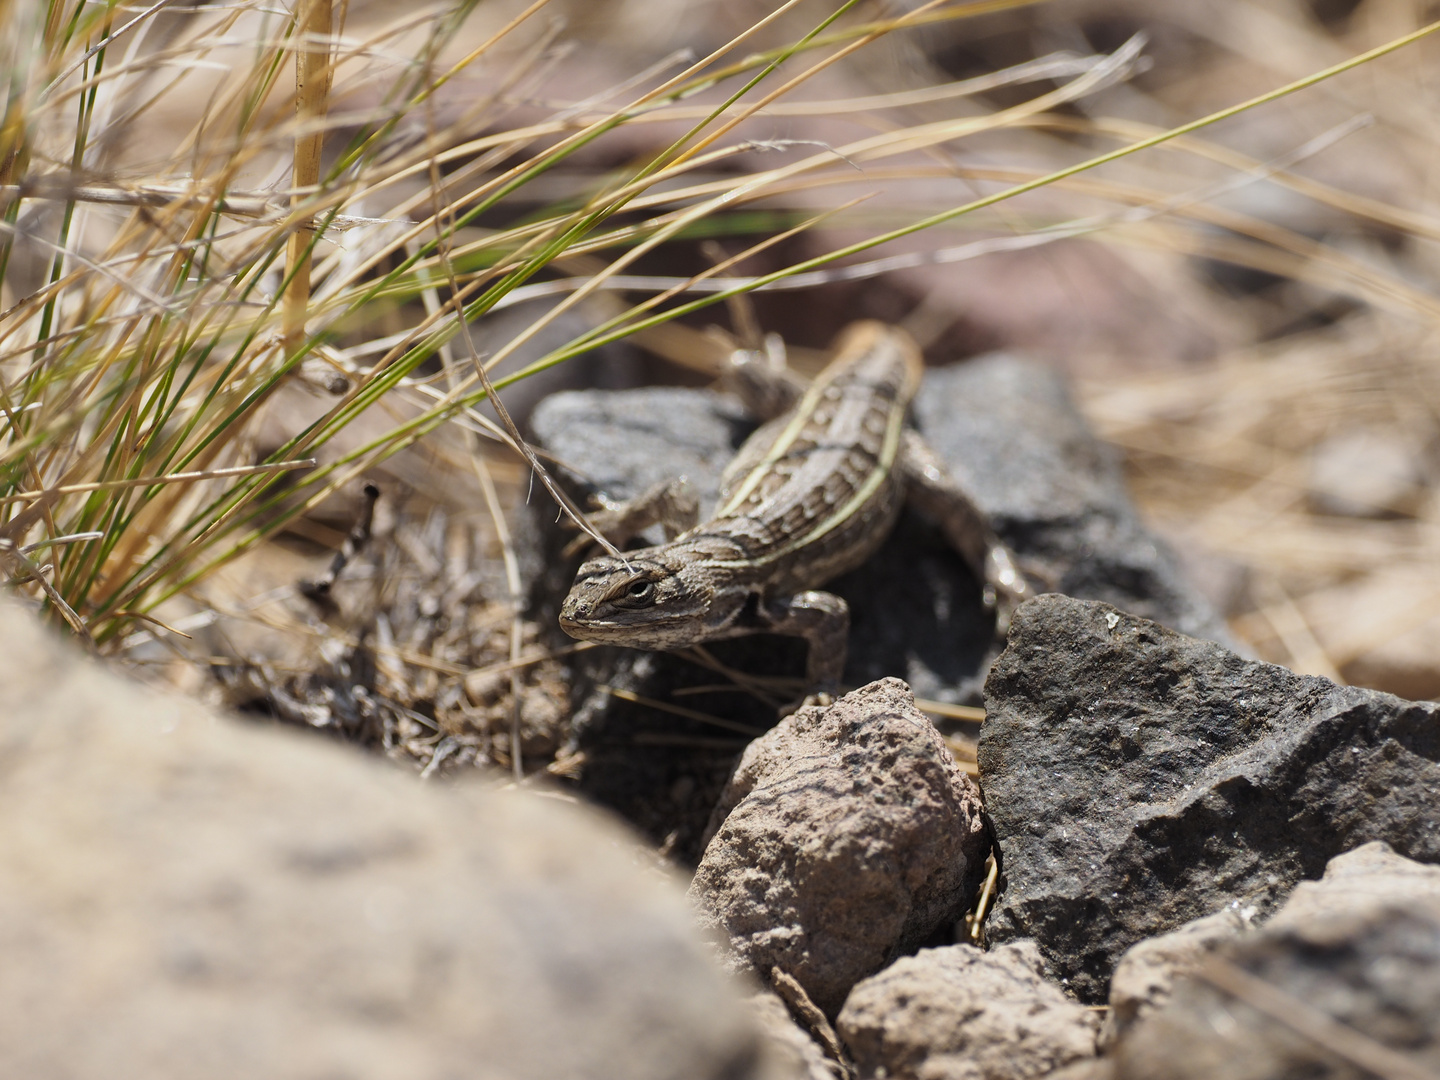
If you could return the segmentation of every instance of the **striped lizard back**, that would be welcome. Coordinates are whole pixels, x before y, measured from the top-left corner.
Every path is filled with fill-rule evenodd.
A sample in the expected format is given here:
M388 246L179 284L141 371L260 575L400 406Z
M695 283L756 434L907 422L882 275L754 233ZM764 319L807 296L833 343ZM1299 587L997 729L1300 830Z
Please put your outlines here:
M748 439L724 475L720 502L713 518L686 535L725 536L746 553L741 561L761 571L775 595L818 586L865 561L886 537L903 501L903 492L892 471L899 448L907 406L918 388L922 367L916 346L904 332L874 321L849 327L833 360L810 386L795 409L763 426Z

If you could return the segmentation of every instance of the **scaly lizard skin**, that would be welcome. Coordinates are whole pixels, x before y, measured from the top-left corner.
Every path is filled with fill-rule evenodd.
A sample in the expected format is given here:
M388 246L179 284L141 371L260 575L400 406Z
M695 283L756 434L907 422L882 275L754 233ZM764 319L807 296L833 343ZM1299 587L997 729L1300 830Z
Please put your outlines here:
M584 562L561 609L560 624L568 635L584 640L663 651L757 632L801 636L809 643L807 682L822 697L838 689L846 658L849 611L843 599L817 588L866 561L886 539L907 497L932 518L985 585L987 605L997 605L1001 634L1012 608L1032 592L980 512L949 476L940 460L904 422L923 370L917 347L902 330L869 321L846 328L834 359L808 388L780 369L767 368L763 354L738 352L732 360L733 380L749 408L768 421L748 439L722 477L720 502L711 519L697 525L694 500L686 500L674 484L662 485L608 515L620 534L633 534L661 517L648 508L663 506L677 535L664 544Z

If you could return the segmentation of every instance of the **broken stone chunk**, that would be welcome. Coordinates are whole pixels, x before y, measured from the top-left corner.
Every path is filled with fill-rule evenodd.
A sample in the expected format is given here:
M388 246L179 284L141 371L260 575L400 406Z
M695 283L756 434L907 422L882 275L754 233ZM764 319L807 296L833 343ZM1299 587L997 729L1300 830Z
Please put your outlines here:
M793 978L826 1016L834 1018L853 984L957 921L980 885L991 844L978 791L958 766L931 722L915 708L910 689L897 679L884 679L853 692L829 707L804 707L748 746L712 817L712 833L690 890L702 922L729 945L733 966L768 979L773 967Z
M839 1033L852 1054L861 1080L1013 1080L1049 1076L1057 1069L1094 1058L1098 1025L1096 1013L1075 1003L1044 977L1042 960L1033 943L1021 940L984 953L968 944L921 950L855 986L838 1018Z
M1115 963L1130 945L1238 901L1265 916L1299 880L1320 877L1327 859L1368 841L1383 839L1408 858L1440 862L1440 705L1409 701L1245 660L1214 643L1190 638L1104 605L1050 594L1023 604L987 683L988 716L978 744L981 778L1003 861L1002 891L987 929L992 942L1034 937L1054 973L1085 1001L1103 1001Z

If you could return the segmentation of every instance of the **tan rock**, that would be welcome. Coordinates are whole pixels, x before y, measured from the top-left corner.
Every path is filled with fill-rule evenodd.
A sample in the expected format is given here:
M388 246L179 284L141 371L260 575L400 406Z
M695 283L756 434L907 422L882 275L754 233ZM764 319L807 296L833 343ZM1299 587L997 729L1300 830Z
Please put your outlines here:
M1041 957L1033 942L1020 940L985 953L965 944L919 951L854 987L836 1023L841 1036L853 1055L861 1080L1021 1080L1052 1075L1056 1070L1095 1058L1097 1014L1074 1002L1044 976Z
M897 679L883 679L851 693L830 707L801 709L748 746L712 816L712 834L690 889L703 923L728 942L736 967L768 977L774 966L795 979L823 1013L833 1018L854 983L959 918L979 884L991 843L977 788L961 770L931 722L917 710L909 687Z
M697 943L679 887L648 869L629 837L605 819L541 792L501 792L472 784L430 789L374 760L299 732L246 727L183 699L159 696L83 659L9 604L0 609L0 675L6 692L0 747L0 1075L37 1078L354 1078L674 1078L788 1075L767 1064L759 1034L742 1001Z
M1331 860L1321 881L1302 883L1268 924L1220 946L1175 979L1172 999L1121 1032L1113 1056L1117 1080L1188 1080L1222 1076L1236 1080L1260 1080L1299 1075L1347 1078L1375 1075L1418 1077L1440 1073L1440 868L1399 857L1384 843L1369 843Z
M1176 979L1194 971L1214 949L1248 930L1253 910L1236 905L1209 916L1194 920L1174 930L1137 943L1123 955L1112 976L1108 1011L1101 1035L1101 1046L1109 1047L1138 1020L1164 1005L1170 999Z

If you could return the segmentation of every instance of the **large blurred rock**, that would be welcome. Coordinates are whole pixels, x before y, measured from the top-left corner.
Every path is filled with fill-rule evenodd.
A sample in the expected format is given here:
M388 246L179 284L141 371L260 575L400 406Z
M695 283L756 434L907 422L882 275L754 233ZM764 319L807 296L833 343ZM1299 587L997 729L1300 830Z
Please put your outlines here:
M1211 954L1255 930L1254 910L1235 902L1220 912L1190 922L1174 930L1140 942L1124 953L1112 980L1102 1044L1112 1045L1145 1017L1168 1004L1178 980L1201 969ZM1440 902L1440 866L1425 865L1398 855L1386 844L1376 840L1330 860L1320 881L1301 881L1266 926L1267 932L1299 926L1334 916L1354 914L1357 910L1416 900Z
M840 1035L853 1055L862 1080L1028 1080L1095 1057L1098 1021L1094 1013L1075 1003L1043 976L1043 961L1032 942L1015 942L984 953L966 944L922 950L855 986L837 1020Z
M1083 1000L1102 1000L1119 955L1136 942L1237 901L1263 914L1299 880L1319 877L1327 859L1367 841L1385 840L1404 856L1440 862L1440 705L1412 702L1245 660L1211 642L1191 639L1104 605L1051 595L1023 604L987 684L988 716L978 745L981 777L1004 866L1003 890L987 930L994 941L1033 936L1055 971Z
M1222 945L1178 971L1171 1000L1123 1030L1114 1053L1118 1080L1198 1080L1214 1076L1250 1080L1297 1076L1351 1078L1440 1076L1440 868L1413 863L1377 842L1332 860L1321 882L1303 882L1273 919L1259 930Z
M961 770L929 720L916 710L908 687L891 678L859 689L827 708L803 708L750 745L715 810L715 827L690 889L703 920L729 945L737 967L767 978L774 967L795 979L824 1014L833 1018L855 982L958 921L980 883L991 844L977 788Z
M250 728L124 681L54 642L27 616L8 604L0 612L0 674L7 691L0 746L0 1075L39 1078L396 1078L724 1078L775 1075L743 1003L697 942L682 895L616 827L557 799L465 785L430 790L380 763L298 733Z
M1043 586L1109 601L1194 634L1224 639L1225 628L1183 579L1173 555L1141 522L1127 498L1115 457L1090 434L1059 377L1035 361L996 354L928 373L914 407L917 423ZM678 705L756 731L774 723L774 706L757 697L730 692L716 672L679 656L600 647L576 657L576 741L588 757L582 785L595 798L618 809L682 858L695 859L706 814L742 741L712 726L614 696L612 690ZM907 510L889 540L866 565L828 586L848 601L853 621L845 680L855 686L888 676L904 677L921 697L953 702L975 702L993 649L993 620L983 612L977 583L932 524ZM720 472L752 428L733 398L701 390L559 393L541 403L531 420L536 441L566 466L559 473L579 497L598 491L616 499L632 497L660 478L687 475L701 498L702 514L714 506ZM559 554L573 534L557 524L550 500L536 497L530 517L530 577L536 617L551 627L577 564ZM726 664L750 674L800 676L805 652L796 639L765 637L715 643L707 648Z

